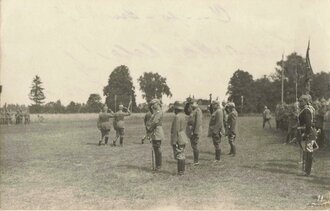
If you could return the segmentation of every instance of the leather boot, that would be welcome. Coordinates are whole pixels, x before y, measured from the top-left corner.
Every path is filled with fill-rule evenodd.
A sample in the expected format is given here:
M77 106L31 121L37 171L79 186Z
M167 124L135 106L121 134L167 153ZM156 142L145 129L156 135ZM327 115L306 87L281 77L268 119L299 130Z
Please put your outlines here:
M108 143L108 137L105 137L105 145L109 144Z
M219 149L220 150L216 150L216 160L219 161L220 161L220 156L221 150Z
M233 145L230 141L229 145L230 143L230 153L229 151L228 155L232 155L233 153Z
M236 154L236 147L233 143L232 145L232 156L234 157Z
M199 163L199 151L197 150L193 152L194 158L194 165L198 165Z
M158 147L154 147L155 157L156 171L160 171L162 163L162 156L159 148Z
M120 137L120 145L122 148L123 144L123 137Z
M100 146L102 142L102 140L100 140L98 144Z
M184 175L185 167L185 160L178 160L178 175L180 176Z

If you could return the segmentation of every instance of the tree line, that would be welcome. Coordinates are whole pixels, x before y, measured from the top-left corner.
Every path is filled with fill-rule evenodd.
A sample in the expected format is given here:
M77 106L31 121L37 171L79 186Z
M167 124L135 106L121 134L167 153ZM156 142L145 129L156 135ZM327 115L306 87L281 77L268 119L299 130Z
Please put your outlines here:
M239 112L249 113L250 112L261 112L266 104L273 112L277 104L281 104L282 69L283 71L283 79L284 90L283 94L284 102L289 104L297 101L297 99L303 93L304 87L304 83L306 79L306 71L305 73L306 59L294 52L286 57L286 60L276 62L275 72L268 76L264 75L262 78L253 79L253 76L247 71L238 69L230 79L227 93L230 97L228 99L236 104ZM312 75L311 89L310 94L314 100L321 99L330 99L330 72L320 72Z
M61 101L51 102L45 103L45 98L43 84L40 77L37 74L33 79L31 89L29 95L30 100L34 103L28 107L31 113L95 113L100 112L104 104L100 95L94 93L90 95L86 103L79 103L71 101L67 106L62 105ZM117 111L119 103L127 107L131 105L129 109L135 112L144 112L148 109L145 102L142 107L137 105L136 100L135 90L128 66L122 65L117 67L112 71L106 84L103 89L103 94L105 97L105 104L113 111ZM137 79L143 94L142 96L148 103L152 98L157 98L161 99L164 95L169 96L173 96L166 82L168 80L157 73L149 72L145 72Z

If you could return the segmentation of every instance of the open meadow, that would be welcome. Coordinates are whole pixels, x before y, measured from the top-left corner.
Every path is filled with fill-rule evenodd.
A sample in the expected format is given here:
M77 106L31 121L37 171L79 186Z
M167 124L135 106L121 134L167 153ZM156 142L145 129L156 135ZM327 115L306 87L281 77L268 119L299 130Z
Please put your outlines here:
M0 130L1 162L1 209L156 209L160 208L171 209L329 209L329 207L312 207L308 205L316 200L318 195L322 194L326 195L330 190L330 149L323 149L316 152L311 177L301 176L301 168L299 163L299 149L297 145L283 145L285 134L274 129L262 129L262 117L239 117L238 122L237 157L228 157L229 147L227 140L223 139L221 144L222 152L220 163L213 163L214 153L212 142L206 135L209 118L203 117L203 135L200 141L200 166L192 166L192 150L190 146L186 146L186 171L184 176L176 176L177 165L173 157L169 139L172 114L165 114L163 127L166 133L166 140L162 142L163 166L161 173L154 174L151 169L151 143L140 144L144 134L143 115L134 115L126 119L124 147L97 146L100 134L96 127L97 114L79 115L45 116L44 122L36 122L36 116L32 117L33 122L29 125L2 125ZM115 135L112 129L110 143Z

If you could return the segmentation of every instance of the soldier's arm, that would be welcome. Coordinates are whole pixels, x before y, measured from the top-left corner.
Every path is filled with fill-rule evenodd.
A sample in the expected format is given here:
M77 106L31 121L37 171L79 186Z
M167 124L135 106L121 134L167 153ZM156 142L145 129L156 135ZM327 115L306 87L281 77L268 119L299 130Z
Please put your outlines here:
M215 125L213 133L215 133L222 132L223 122L223 118L221 113L223 112L217 112L216 115L216 125Z
M158 126L160 125L161 118L161 114L160 113L156 113L154 116L154 117L150 123L149 130L152 131Z
M195 121L193 134L197 134L197 130L200 128L202 119L202 113L197 111L195 117Z
M310 135L311 133L312 120L312 116L311 112L307 109L305 111L305 121L306 123L305 128L306 126L305 131L306 135Z

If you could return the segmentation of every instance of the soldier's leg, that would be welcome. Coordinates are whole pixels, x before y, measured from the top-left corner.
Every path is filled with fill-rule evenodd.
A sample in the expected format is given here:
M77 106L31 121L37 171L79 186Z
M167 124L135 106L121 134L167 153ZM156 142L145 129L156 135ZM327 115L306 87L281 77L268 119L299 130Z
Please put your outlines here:
M231 148L231 152L232 156L235 156L236 154L235 137L236 139L235 135L231 134L230 136L229 134L229 141Z
M221 152L220 145L220 139L221 141L220 137L213 136L212 139L213 137L213 142L215 149L215 161L220 161L220 156Z
M185 170L185 145L177 145L176 148L176 156L178 163L177 161L178 171L178 175L183 175Z
M312 166L313 154L312 152L306 152L306 158L305 163L306 161L305 166L305 175L308 176L310 175Z
M116 136L114 140L113 141L113 146L116 146L116 142L120 135L120 133L118 128L114 129L116 130Z
M190 140L192 149L193 149L194 163L194 165L198 165L199 163L199 152L198 145L199 137L197 136L192 136Z
M100 146L101 145L104 138L106 134L104 130L102 128L101 131L101 141L100 139L98 145Z
M152 142L155 154L156 172L157 170L158 172L161 168L162 162L162 155L160 147L161 145L161 141L159 140L152 140Z
M124 128L121 128L120 131L120 146L122 147L123 146L124 134Z
M109 134L110 130L106 130L105 133L104 140L105 138L105 145L109 144L108 143L109 138Z

